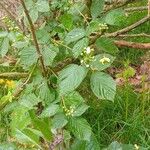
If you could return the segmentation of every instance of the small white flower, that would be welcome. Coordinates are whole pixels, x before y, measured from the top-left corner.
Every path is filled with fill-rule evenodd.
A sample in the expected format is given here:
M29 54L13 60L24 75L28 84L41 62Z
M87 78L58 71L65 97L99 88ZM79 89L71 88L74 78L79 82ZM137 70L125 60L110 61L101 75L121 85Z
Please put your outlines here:
M88 69L90 65L88 64L86 64L86 66Z
M91 48L89 47L86 48L86 53L89 54L91 53Z
M139 150L139 146L136 144L134 145L135 149L135 150Z
M81 64L85 61L83 60L79 61L81 62Z

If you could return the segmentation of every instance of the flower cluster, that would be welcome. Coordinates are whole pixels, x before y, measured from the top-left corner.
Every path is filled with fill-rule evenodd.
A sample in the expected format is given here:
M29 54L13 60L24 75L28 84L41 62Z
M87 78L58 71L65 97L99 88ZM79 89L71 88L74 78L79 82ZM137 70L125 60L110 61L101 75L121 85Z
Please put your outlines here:
M100 58L100 63L104 64L103 65L110 62L110 58L104 56L101 60Z
M0 79L0 85L4 85L6 87L10 89L13 89L15 86L15 82L13 80L9 80L5 79L7 80L3 79Z
M108 28L107 24L105 23L99 23L99 28L102 32L102 30L107 30Z
M90 62L94 61L94 54L93 56L94 49L92 49L89 47L85 48L84 49L84 50L81 54L82 58L80 62L81 62L81 64L85 65L87 68L90 67Z
M65 112L66 116L73 116L74 111L75 111L74 107L70 106L70 108L69 109L65 107L63 107L63 108Z

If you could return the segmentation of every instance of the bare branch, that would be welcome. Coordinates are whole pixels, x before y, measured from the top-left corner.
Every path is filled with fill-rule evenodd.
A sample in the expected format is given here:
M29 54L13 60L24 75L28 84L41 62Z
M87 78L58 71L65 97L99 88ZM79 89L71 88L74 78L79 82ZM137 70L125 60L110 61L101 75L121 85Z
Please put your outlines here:
M121 1L115 0L117 1L111 1L113 2L107 5L105 5L104 12L102 13L105 13L113 9L119 8L124 6L134 1L135 0L119 0Z
M126 12L141 11L146 10L149 8L146 6L143 6L139 7L132 7L124 9Z
M141 33L139 34L122 34L117 36L120 37L146 37L150 38L150 35L149 34Z
M4 73L0 73L0 78L9 78L13 79L24 78L28 76L28 73L16 72L6 72Z
M133 24L129 26L117 31L112 33L108 33L103 36L107 37L115 37L121 34L127 33L128 32L137 27L150 20L150 16L147 16L145 17Z
M145 49L149 50L150 48L150 43L142 43L130 42L122 40L120 41L114 41L115 45L118 47L126 47L138 49Z

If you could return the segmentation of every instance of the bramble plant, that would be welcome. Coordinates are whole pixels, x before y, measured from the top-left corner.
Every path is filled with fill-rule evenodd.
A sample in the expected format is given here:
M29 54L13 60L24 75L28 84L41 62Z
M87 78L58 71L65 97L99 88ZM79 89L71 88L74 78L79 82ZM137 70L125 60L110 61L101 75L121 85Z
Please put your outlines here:
M92 0L90 4L83 0L73 1L75 0L20 0L18 8L18 17L14 22L10 16L2 18L6 26L6 30L1 30L0 35L1 49L0 54L2 58L13 56L13 62L6 62L1 65L4 68L9 68L9 72L5 73L0 76L0 85L2 88L0 92L0 110L3 116L10 116L3 122L7 122L7 127L2 130L8 133L1 142L7 141L14 144L10 145L13 149L54 149L60 148L69 150L82 149L81 144L84 150L100 150L99 144L87 120L83 116L90 106L87 105L86 100L80 91L81 85L87 79L90 86L90 91L100 100L108 100L113 102L116 94L116 82L107 71L114 61L119 51L114 37L118 35L123 34L133 29L132 26L127 30L126 28L118 31L112 32L112 27L121 26L121 21L125 21L127 17L124 10L120 8L112 10L103 9L106 5L104 0ZM8 145L4 145L5 149L10 149ZM21 25L17 26L16 22Z

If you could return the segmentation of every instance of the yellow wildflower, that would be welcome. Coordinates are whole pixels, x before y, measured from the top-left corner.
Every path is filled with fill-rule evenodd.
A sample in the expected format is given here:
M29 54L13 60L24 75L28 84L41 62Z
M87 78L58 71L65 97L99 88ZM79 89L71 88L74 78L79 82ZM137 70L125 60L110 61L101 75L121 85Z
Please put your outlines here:
M100 63L105 64L105 63L109 63L110 62L110 58L104 56L101 60L100 58Z
M4 79L0 79L0 84L2 84L6 81Z
M6 80L6 86L9 88L14 88L15 86L15 82L11 80Z

